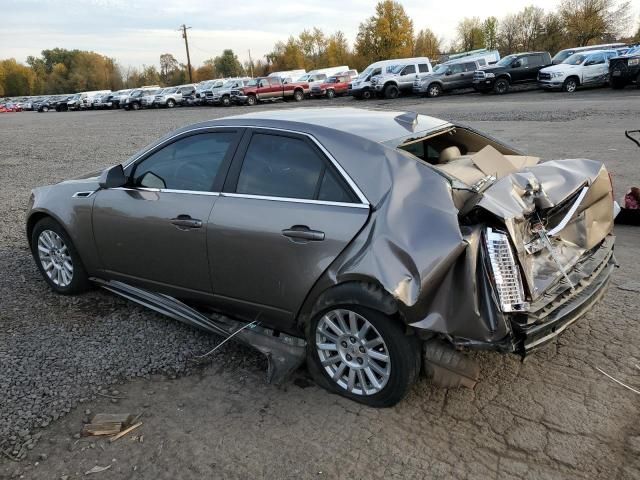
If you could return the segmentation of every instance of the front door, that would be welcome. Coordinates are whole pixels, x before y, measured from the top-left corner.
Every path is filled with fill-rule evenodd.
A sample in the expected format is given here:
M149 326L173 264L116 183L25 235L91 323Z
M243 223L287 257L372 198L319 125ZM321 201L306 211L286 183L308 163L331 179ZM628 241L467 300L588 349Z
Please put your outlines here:
M583 69L583 83L587 85L603 84L606 81L608 73L608 65L606 61L604 53L599 53L590 55L585 62Z
M369 215L369 206L312 140L305 136L260 129L247 132L230 171L227 183L213 210L208 238L213 287L216 299L230 304L235 311L249 317L265 314L284 328L292 325L296 312L317 280L362 228Z
M93 226L96 245L104 276L183 297L195 297L199 294L211 294L206 237L208 219L218 197L216 191L220 189L240 132L236 130L222 130L187 135L162 146L126 170L130 180L126 187L97 191L93 212Z

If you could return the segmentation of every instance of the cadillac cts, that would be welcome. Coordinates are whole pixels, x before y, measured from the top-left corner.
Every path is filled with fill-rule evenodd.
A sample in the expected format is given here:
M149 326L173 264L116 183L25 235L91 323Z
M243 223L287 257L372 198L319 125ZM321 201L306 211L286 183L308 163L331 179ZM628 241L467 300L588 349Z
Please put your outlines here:
M415 113L374 111L348 108L312 108L245 114L197 124L174 131L123 162L104 171L33 190L25 227L36 264L53 291L76 295L96 284L172 317L247 343L269 356L271 375L279 378L305 360L312 375L324 388L372 406L391 406L403 398L422 370L440 385L474 385L478 369L464 352L470 349L489 349L523 355L553 338L588 311L604 295L614 263L612 227L615 207L609 175L601 162L579 159L541 162L472 129Z

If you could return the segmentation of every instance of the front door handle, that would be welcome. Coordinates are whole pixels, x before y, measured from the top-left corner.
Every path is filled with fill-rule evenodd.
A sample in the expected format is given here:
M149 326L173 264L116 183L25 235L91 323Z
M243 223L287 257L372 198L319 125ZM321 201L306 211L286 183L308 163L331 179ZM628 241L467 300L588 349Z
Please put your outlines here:
M295 240L318 241L323 241L325 238L325 233L321 231L313 230L306 226L302 225L295 225L287 229L282 230L282 235L286 237L291 238L294 242Z
M202 228L202 221L198 219L194 219L187 215L179 215L178 217L171 219L171 223L179 228L183 229L187 229Z

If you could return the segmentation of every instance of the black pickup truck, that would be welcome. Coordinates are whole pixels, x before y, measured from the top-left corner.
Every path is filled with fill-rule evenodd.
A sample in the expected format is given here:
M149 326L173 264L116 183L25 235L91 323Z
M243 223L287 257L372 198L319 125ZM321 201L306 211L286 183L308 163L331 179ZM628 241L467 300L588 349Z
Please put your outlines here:
M475 71L473 79L473 86L475 90L484 93L488 93L492 91L498 94L507 93L511 85L531 83L536 83L539 70L552 64L549 52L525 52L506 56L494 65L490 65L481 68Z
M615 89L622 89L627 85L635 82L636 86L640 88L640 46L635 46L622 56L611 58L609 62L609 72L610 86Z

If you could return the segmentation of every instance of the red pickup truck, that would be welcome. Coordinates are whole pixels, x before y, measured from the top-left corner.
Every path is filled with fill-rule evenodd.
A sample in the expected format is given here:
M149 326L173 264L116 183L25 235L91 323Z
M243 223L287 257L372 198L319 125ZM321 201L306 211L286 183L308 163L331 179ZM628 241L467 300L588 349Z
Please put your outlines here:
M310 94L313 97L320 97L325 96L328 98L333 98L336 96L346 94L348 91L349 84L352 80L349 75L337 75L329 78L321 84L312 86Z
M309 83L303 82L297 82L285 83L278 77L260 77L250 81L246 86L231 91L231 98L234 103L244 105L254 105L261 101L274 101L280 99L293 99L296 101L303 101L304 95L310 91Z

